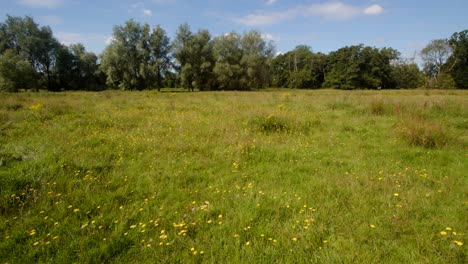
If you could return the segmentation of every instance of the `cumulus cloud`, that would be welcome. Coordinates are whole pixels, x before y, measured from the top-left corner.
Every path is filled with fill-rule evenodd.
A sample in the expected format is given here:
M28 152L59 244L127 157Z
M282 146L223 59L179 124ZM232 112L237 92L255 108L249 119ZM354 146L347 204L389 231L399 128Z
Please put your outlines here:
M47 8L51 9L56 8L62 5L63 5L63 0L19 0L19 3L22 5L34 8Z
M275 36L269 33L265 33L264 35L263 33L261 37L266 41L279 41L280 39L280 37L279 36Z
M383 13L384 9L382 6L375 4L364 9L364 14L369 15L378 15L382 13Z
M269 25L292 19L299 17L317 17L328 20L341 21L351 19L361 15L376 15L381 14L385 9L381 6L376 4L366 7L347 4L340 2L328 2L324 3L296 6L280 12L259 13L251 14L238 18L235 18L234 21L241 24L249 26L258 26Z
M277 0L266 0L266 4L269 5L271 5L277 2Z
M151 16L152 15L152 11L147 9L143 9L142 11L144 16Z

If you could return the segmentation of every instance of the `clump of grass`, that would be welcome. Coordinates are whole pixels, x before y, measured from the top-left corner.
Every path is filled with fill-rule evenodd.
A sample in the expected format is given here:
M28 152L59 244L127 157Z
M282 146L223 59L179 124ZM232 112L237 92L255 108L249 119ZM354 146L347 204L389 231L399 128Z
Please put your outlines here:
M13 103L15 104L10 104L6 106L6 109L10 111L17 111L23 108L23 105L18 103Z
M371 113L375 115L382 115L386 113L386 106L382 98L375 98L371 100L369 105Z
M420 117L414 116L409 118L404 119L397 124L396 129L399 136L406 141L411 145L415 146L419 146L427 148L440 148L445 146L449 143L450 139L448 132L444 128L442 124L428 121Z
M291 131L292 127L291 123L288 119L283 116L275 115L276 114L272 114L265 116L261 116L253 118L250 123L257 129L265 133L273 133L286 132Z

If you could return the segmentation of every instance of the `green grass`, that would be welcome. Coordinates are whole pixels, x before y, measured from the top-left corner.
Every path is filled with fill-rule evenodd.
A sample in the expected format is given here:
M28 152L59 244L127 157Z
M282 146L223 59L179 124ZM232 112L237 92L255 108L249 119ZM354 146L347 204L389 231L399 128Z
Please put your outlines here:
M0 94L0 263L23 263L42 262L55 263L86 262L143 263L303 263L467 263L468 201L468 96L467 91L339 91L333 90L289 91L172 93L107 91L99 93L38 93Z

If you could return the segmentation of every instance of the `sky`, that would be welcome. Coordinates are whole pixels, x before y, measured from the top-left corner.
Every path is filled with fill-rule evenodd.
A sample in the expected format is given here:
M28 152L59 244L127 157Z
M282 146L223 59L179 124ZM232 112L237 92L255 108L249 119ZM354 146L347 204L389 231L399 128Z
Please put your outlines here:
M130 19L153 26L160 24L172 39L179 25L187 22L193 31L208 29L213 37L232 31L240 33L253 29L261 31L265 39L274 41L278 53L284 53L293 49L298 45L308 45L316 52L328 53L345 46L361 44L378 47L391 47L400 51L403 57L412 57L432 40L450 37L453 33L468 29L468 0L296 0L292 1L276 0L153 0L0 0L0 21L4 21L7 15L14 16L31 16L40 26L47 25L51 27L56 38L64 44L82 43L90 51L100 54L109 42L114 25L122 25Z

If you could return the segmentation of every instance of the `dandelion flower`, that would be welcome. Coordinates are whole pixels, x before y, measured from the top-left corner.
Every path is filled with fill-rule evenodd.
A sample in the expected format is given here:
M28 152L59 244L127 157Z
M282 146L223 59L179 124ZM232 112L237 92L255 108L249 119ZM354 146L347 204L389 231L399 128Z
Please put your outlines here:
M399 193L394 193L393 195L396 197L400 196L399 195Z
M445 230L450 231L453 229L450 227L446 227Z
M293 237L292 240L296 242L297 241L299 240L295 237Z
M250 240L249 242L248 240L246 243L246 246L250 246L251 244Z
M444 236L448 234L447 233L446 231L442 231L441 230L440 235Z
M370 228L374 229L376 226L374 224L370 224Z
M455 240L453 242L458 246L462 246L463 244L463 242Z

